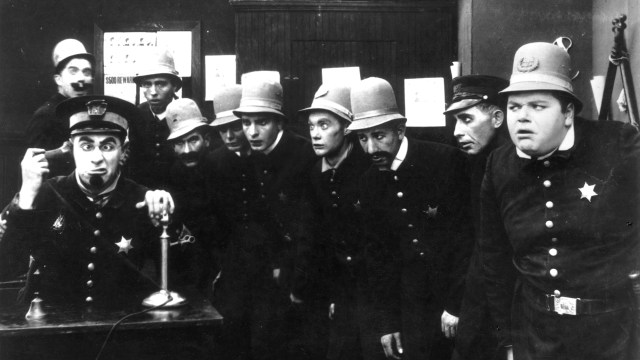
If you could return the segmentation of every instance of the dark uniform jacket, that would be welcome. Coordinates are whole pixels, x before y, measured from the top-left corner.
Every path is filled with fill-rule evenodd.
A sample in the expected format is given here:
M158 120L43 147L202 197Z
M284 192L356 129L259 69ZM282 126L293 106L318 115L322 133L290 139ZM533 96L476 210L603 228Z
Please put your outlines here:
M307 140L285 129L278 144L268 155L262 154L253 154L258 183L260 188L259 193L260 198L266 200L268 208L274 219L279 233L282 234L275 244L276 252L274 268L281 268L281 283L288 287L292 285L292 281L295 254L298 244L304 243L304 238L309 236L308 231L303 224L305 217L302 212L309 210L303 203L305 191L308 187L309 173L316 160L315 154L308 140Z
M137 118L129 122L130 157L127 163L127 168L129 176L135 181L142 185L152 188L166 189L170 175L170 168L173 161L173 150L167 139L170 133L167 123L164 119L158 119L152 112L148 103L146 102L138 106L140 112Z
M627 274L638 266L638 211L640 196L638 169L640 158L640 139L635 129L619 122L597 122L575 119L575 142L572 149L556 153L547 159L535 161L518 157L514 145L504 146L493 152L488 161L482 191L483 223L481 245L488 299L498 327L502 344L511 344L510 319L515 277L519 278L523 287L541 296L559 291L562 296L587 299L619 298L630 290ZM580 189L587 190L587 186L594 186L590 199L583 197Z
M362 262L360 249L362 245L361 216L359 200L359 185L360 177L370 166L369 158L364 152L359 144L353 143L351 151L337 169L333 169L322 172L323 159L319 160L313 168L310 178L312 189L310 193L310 201L313 207L315 219L314 224L314 241L316 245L312 250L313 254L326 256L326 260L319 264L322 270L322 275L327 282L323 290L328 291L328 297L329 303L350 303L355 301L354 294L357 276L363 276L361 266Z
M135 203L144 200L146 189L126 179L121 177L111 198L104 207L95 206L82 192L76 182L75 172L68 176L51 179L44 184L35 200L34 210L22 210L17 207L17 196L9 211L7 231L0 245L0 272L3 278L11 278L16 263L28 261L23 255L25 250L34 257L40 273L38 283L33 290L39 292L45 303L116 305L135 299L139 301L157 289L153 282L140 274L144 259L150 257L154 250L159 248L159 230L153 227L149 221L146 209L135 209Z
M226 240L220 224L218 211L219 205L215 195L211 193L211 182L214 163L209 156L202 158L196 167L190 168L186 167L180 160L175 160L170 170L170 178L168 189L174 200L176 208L173 216L174 220L171 228L173 237L172 244L176 251L172 252L172 264L181 269L175 272L186 277L177 281L181 283L193 285L203 291L208 292L212 282L220 270Z
M58 92L35 111L28 125L25 133L27 140L27 146L30 148L39 148L47 150L51 150L59 148L64 142L69 140L69 119L59 119L55 114L55 110L58 104L67 99L67 98ZM50 167L50 177L61 175L67 175L73 171L74 167L73 159L70 157L66 162L56 163L56 167Z
M412 318L420 318L419 314L410 313L409 303L420 304L420 311L439 315L445 310L451 314L458 314L462 293L463 280L472 246L471 224L468 212L468 183L464 171L464 156L456 149L445 145L409 139L408 149L405 159L396 171L381 171L373 167L363 174L361 186L362 194L360 199L365 218L367 237L365 252L370 283L375 290L380 314L376 325L381 335L403 330L403 337L413 334L431 334L438 324L421 324L414 328L406 322Z

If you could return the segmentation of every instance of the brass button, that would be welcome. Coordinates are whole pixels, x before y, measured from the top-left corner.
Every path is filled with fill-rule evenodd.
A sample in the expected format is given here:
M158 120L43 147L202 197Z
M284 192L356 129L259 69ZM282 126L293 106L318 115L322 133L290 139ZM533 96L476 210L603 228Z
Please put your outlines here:
M557 243L558 242L558 238L554 237L550 240L554 243Z
M349 256L347 256L346 259L347 262L349 262L353 259Z
M89 271L93 271L95 268L94 264L93 263L89 263L87 267L87 268Z
M408 228L412 228L415 226L412 224L408 224Z
M543 163L544 166L548 168L549 166L550 168L550 162L549 160L545 160Z
M94 246L89 249L92 254L98 253L97 252L97 248Z
M545 226L550 229L553 228L554 224L552 221L549 220L545 222Z
M101 235L101 234L100 230L96 230L92 233L95 234L93 235L97 237Z
M331 194L331 195L336 196L337 194L337 192L336 191L332 191Z
M561 292L558 290L554 290L554 295L555 297L559 297L561 296Z
M424 257L424 252L420 252L419 256L420 255L422 257Z
M551 277L556 277L558 274L558 270L553 268L549 270L549 273Z
M85 301L88 303L93 302L93 298L91 296L87 296L89 297L86 297Z
M414 239L411 241L415 244L417 244L419 242L418 239Z
M339 205L335 203L333 204L332 205L333 208L337 208L338 206Z
M97 219L101 219L103 216L101 212L97 212L95 216Z
M264 174L268 174L268 170L264 170L263 172Z
M404 195L402 192L398 192L397 195L398 198L402 198Z
M242 192L246 192L247 191L246 188L242 188L241 190Z
M88 287L92 287L93 286L93 282L92 280L88 280L86 283L86 284Z
M546 180L543 182L543 186L547 188L549 188L551 186L551 182L550 180Z
M407 209L406 208L402 208L401 211L403 213L407 213Z
M545 204L548 209L554 208L553 207L554 205L552 201L547 201L549 202L545 202L547 203Z
M557 249L553 248L552 247L549 251L549 255L554 256L556 256L558 252Z
M393 181L398 181L399 179L397 175L394 175L393 179L395 180Z

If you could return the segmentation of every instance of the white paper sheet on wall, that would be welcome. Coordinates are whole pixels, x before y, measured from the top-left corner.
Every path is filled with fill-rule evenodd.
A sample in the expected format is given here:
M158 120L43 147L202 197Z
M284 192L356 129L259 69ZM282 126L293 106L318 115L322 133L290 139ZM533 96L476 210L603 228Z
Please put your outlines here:
M192 35L191 31L159 31L157 34L157 47L169 49L173 52L175 65L180 77L191 77L191 60L192 56L191 52L192 48Z
M340 67L336 68L322 68L322 83L325 85L337 84L350 85L361 80L360 69L359 67Z
M420 78L418 79L405 79L405 115L407 119L407 126L412 127L442 127L446 125L445 117L443 113L445 109L444 78Z
M276 82L280 82L280 73L277 71L262 70L264 71L257 71L246 73L241 76L241 85L251 81L255 79L267 80L271 80Z
M205 83L205 100L214 100L213 97L216 92L220 89L230 85L236 84L236 55L214 55L212 56L205 56L205 72L206 76Z

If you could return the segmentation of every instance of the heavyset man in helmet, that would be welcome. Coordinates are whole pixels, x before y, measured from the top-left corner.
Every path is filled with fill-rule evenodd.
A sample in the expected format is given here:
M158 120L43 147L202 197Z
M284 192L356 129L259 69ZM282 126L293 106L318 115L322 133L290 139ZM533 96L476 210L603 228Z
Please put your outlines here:
M360 205L363 211L366 241L364 251L366 271L375 287L371 290L377 312L372 327L378 332L386 357L408 359L447 358L451 356L452 343L441 334L441 317L458 314L462 293L462 280L467 268L466 261L472 249L472 235L468 207L468 184L464 172L464 157L457 150L445 145L409 139L405 136L406 118L399 113L391 85L383 79L369 77L354 85L351 91L351 100L354 118L348 130L356 132L361 146L370 157L373 165L361 178Z
M53 77L57 87L57 92L41 106L37 109L29 123L26 132L28 146L34 148L41 148L47 150L55 149L63 145L68 139L68 119L56 117L55 110L57 105L67 99L90 94L92 89L95 59L93 55L87 52L83 44L76 39L66 39L59 42L54 48L52 58L55 71ZM55 168L50 168L50 176L61 175L68 175L73 169L73 163L69 161Z
M367 307L367 294L363 290L365 286L360 248L362 244L358 202L359 189L358 184L361 174L369 168L370 162L354 136L347 129L353 119L350 98L350 87L342 85L322 85L318 90L310 107L298 111L307 120L313 148L318 159L310 174L311 190L308 195L314 212L312 245L307 250L307 268L318 267L320 271L306 271L317 281L308 281L316 290L313 297L322 303L321 321L311 321L317 326L324 324L328 310L330 321L327 359L367 359L384 358L384 354L380 351L379 340L370 330L371 307Z
M516 359L622 359L637 354L627 354L634 322L635 308L628 273L639 268L639 235L638 230L640 194L640 137L634 127L618 122L593 122L576 117L583 105L573 92L570 77L570 56L565 50L549 43L531 43L523 46L516 52L509 87L501 92L507 96L507 120L512 144L495 150L489 158L481 194L483 214L481 248L488 298L499 332L501 342Z
M157 49L147 58L141 61L141 70L133 80L143 91L143 95L147 101L139 105L140 114L138 119L132 121L129 136L131 143L131 156L128 162L128 169L133 179L143 185L153 187L166 187L169 177L169 170L173 157L173 150L167 139L170 132L165 120L167 106L177 97L176 93L182 86L182 81L175 67L173 55L168 49Z

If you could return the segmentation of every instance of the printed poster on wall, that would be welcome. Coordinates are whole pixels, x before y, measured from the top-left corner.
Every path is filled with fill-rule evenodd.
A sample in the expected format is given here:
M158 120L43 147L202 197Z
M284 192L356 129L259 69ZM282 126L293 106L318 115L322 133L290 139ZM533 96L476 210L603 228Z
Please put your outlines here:
M405 79L405 113L408 127L444 127L446 124L446 119L443 113L445 109L445 101L444 78L420 78L418 79Z

